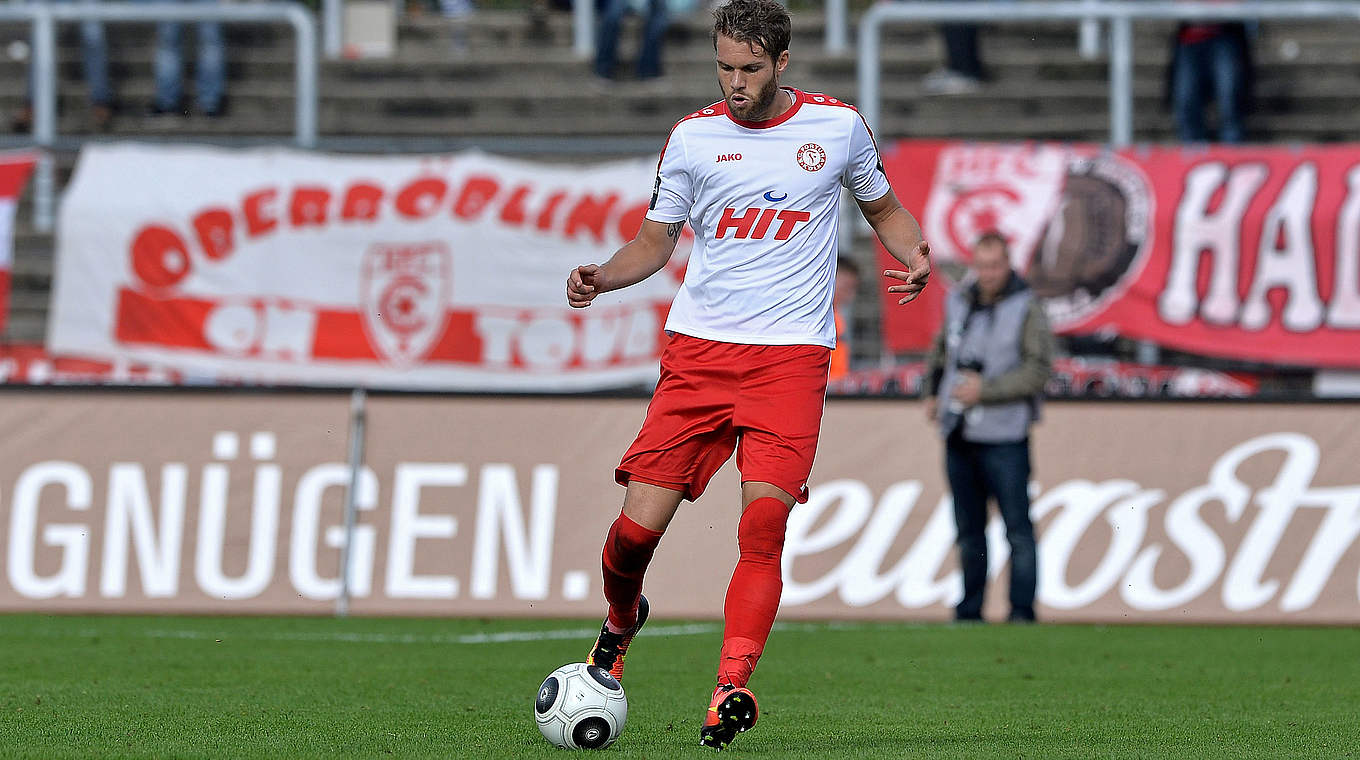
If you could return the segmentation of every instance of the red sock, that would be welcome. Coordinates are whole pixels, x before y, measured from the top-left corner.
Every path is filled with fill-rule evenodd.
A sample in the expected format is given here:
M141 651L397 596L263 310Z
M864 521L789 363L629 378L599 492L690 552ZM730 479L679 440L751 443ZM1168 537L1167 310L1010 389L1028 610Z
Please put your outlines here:
M645 528L621 513L609 530L602 554L604 593L609 605L607 625L615 632L625 632L636 624L638 606L644 574L663 533Z
M761 655L777 612L782 590L781 558L786 526L790 508L778 499L766 497L753 501L744 511L738 529L740 557L728 588L725 605L725 631L718 672L719 684L730 683L739 687L745 686Z

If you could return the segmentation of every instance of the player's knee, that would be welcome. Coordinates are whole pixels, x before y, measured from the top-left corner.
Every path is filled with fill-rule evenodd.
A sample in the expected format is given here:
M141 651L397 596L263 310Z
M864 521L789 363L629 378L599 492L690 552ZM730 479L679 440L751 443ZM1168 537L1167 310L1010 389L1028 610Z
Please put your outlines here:
M614 571L626 575L641 571L650 562L660 537L658 533L642 528L632 521L620 516L612 527L607 540L604 558L605 565Z
M742 556L753 555L778 558L782 551L790 508L777 499L771 498L763 498L753 501L745 510L738 525L738 541Z
M616 532L613 536L612 545L613 553L617 556L623 558L631 558L647 552L650 547L644 539L622 532Z

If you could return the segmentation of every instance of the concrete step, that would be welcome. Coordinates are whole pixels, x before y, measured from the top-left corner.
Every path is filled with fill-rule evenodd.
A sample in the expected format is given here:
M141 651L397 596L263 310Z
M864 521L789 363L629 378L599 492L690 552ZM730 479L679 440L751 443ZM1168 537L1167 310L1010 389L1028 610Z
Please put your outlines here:
M41 343L45 340L46 322L46 313L12 312L9 317L3 336L3 341L11 343Z
M588 80L589 88L546 88L532 92L515 89L492 88L474 91L432 81L396 81L376 90L330 86L324 98L328 105L350 106L357 103L382 103L420 101L468 104L469 108L496 109L527 104L544 112L574 112L585 108L610 107L619 102L653 101L678 113L713 102L722 96L712 77L674 74L657 85L623 81L602 86ZM1057 81L1028 79L1006 72L984 85L980 92L946 98L950 102L972 105L985 102L1043 101L1060 105L1074 100L1084 107L1093 101L1108 102L1109 88L1104 80ZM1287 94L1305 103L1315 99L1332 106L1336 100L1354 100L1353 91L1360 90L1360 80L1333 72L1299 80L1275 72L1262 76L1257 82L1258 93ZM893 77L883 81L882 96L885 100L911 100L932 96L922 88L919 78ZM239 88L240 98L290 98L292 89L279 84L248 84ZM821 90L853 101L857 94L854 80L845 78L805 77L829 86ZM1161 78L1145 77L1134 81L1134 93L1137 98L1161 99L1166 88ZM792 75L787 80L798 87L803 81ZM589 75L581 70L576 77L583 78Z
M23 290L25 285L40 285L45 291L51 278L53 259L52 254L54 239L48 236L32 240L23 246L16 245L14 263L12 271L12 289L16 292Z
M581 136L656 137L658 149L678 115L711 102L705 99L671 103L648 98L616 103L608 109L581 108L580 102L557 107L530 99L519 101L508 99L494 107L473 106L463 101L358 101L347 107L328 102L321 111L320 126L323 135L373 135L396 139L444 136L505 138L539 136L567 139ZM966 139L1064 139L1103 140L1108 133L1108 114L1103 96L1046 102L1042 99L1005 101L971 95L882 101L878 133L883 140L901 136L956 137ZM1278 129L1287 127L1290 140L1333 141L1353 140L1360 131L1360 114L1355 113L1348 98L1289 100L1287 96L1257 99L1264 109L1249 118L1253 128L1270 140L1286 140ZM254 136L273 136L286 142L295 132L291 111L273 112L267 106L251 107L248 117L218 119L117 116L106 138L211 138L239 136L245 127ZM1169 129L1170 117L1157 97L1136 98L1135 138L1148 139L1145 130ZM61 134L89 133L81 114L63 116Z

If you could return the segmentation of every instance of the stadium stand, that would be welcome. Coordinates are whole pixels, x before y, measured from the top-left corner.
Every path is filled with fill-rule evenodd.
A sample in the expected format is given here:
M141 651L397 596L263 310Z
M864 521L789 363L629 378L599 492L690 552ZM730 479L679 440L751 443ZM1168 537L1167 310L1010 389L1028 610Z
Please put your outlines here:
M665 50L665 88L623 82L610 91L586 91L590 63L573 55L569 13L532 14L522 10L481 10L455 22L432 14L406 15L399 20L397 54L390 59L322 61L319 123L322 149L374 152L436 151L478 146L486 150L548 159L646 154L658 148L676 115L716 99L707 16L703 11L673 21ZM1075 25L1035 23L983 28L983 45L992 79L977 94L927 95L920 81L940 61L940 43L933 25L892 28L884 41L881 137L942 137L987 140L1103 141L1109 133L1106 63L1080 57ZM227 27L229 115L222 119L143 117L153 93L151 25L109 25L110 69L120 109L104 139L188 140L210 142L288 142L293 129L293 45L287 27ZM1254 48L1257 63L1256 104L1248 125L1253 142L1332 142L1360 133L1360 112L1350 106L1360 92L1360 56L1348 25L1331 23L1274 22L1261 25ZM35 343L43 339L52 266L53 238L34 230L27 196L17 217L12 312L4 340ZM1175 138L1164 96L1171 23L1135 25L1135 141L1170 142ZM823 52L824 15L794 5L797 18L788 83L854 100L857 94L854 55L832 56ZM58 186L66 181L82 138L96 139L91 133L79 60L79 38L72 26L59 35ZM23 105L24 66L0 49L0 114L5 121ZM860 298L855 317L858 351L876 351L877 309L873 298ZM0 43L23 39L23 28L0 27ZM638 36L629 29L620 56L629 61ZM22 134L0 139L0 148L29 144ZM855 257L869 261L869 244L862 240Z

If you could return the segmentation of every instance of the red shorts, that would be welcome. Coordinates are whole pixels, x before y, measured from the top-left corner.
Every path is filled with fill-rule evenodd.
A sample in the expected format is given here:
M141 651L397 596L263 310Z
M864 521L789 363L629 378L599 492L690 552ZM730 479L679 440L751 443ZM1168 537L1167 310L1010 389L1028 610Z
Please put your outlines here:
M712 476L735 451L742 481L770 482L804 503L807 498L806 483L812 467L824 404L830 349L812 345L772 346L723 343L676 333L663 351L659 381L639 434L616 470L616 481L625 486L631 479L680 491L688 501L699 498Z

